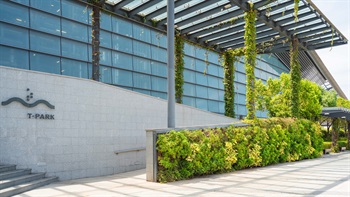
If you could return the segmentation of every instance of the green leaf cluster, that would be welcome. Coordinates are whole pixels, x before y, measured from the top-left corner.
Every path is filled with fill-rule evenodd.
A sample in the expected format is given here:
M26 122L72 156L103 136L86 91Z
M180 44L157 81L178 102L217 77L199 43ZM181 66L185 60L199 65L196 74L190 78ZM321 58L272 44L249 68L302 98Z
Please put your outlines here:
M350 101L345 99L341 97L338 97L336 102L336 106L339 107L343 107L349 109L350 109Z
M234 117L235 117L234 106L234 74L235 68L234 63L237 62L239 57L244 55L244 51L243 48L237 48L237 49L225 51L222 55L223 63L224 77L223 81L224 87L224 92L225 112L225 116Z
M271 118L273 119L257 120L251 121L251 126L243 127L234 127L197 130L193 131L184 130L182 131L171 131L168 133L158 135L157 145L156 143L158 158L158 175L157 180L160 182L166 182L187 179L198 176L216 173L220 173L247 168L260 166L264 166L281 162L286 162L319 157L323 148L323 142L320 124L305 119L279 118Z
M261 80L256 81L256 87L257 95L256 99L257 105L257 109L262 111L267 110L269 117L292 117L292 103L294 99L292 89L291 75L283 73L279 79L268 79L265 85ZM306 119L313 120L317 119L322 110L321 100L322 100L321 94L322 92L320 87L316 84L308 80L302 79L300 83L300 89L298 97L300 98L299 105L299 116Z
M254 70L256 66L256 57L257 53L256 46L256 29L255 25L256 17L256 10L253 9L253 4L250 4L250 10L245 12L244 18L245 20L245 30L244 37L245 43L244 41L245 47L245 58L246 80L246 100L247 114L246 118L249 119L254 119L256 118L255 113L255 77Z
M334 90L328 91L324 89L322 89L322 106L325 107L336 107L337 105L337 94Z
M300 99L301 79L301 67L299 62L298 51L298 39L294 38L291 43L290 48L290 65L291 71L290 69L291 81L292 92L291 97L292 97L291 108L291 113L292 117L298 118L300 115L300 109L303 109L300 107L301 97Z
M184 78L184 45L185 41L183 37L181 35L177 34L175 37L175 98L177 103L182 103L183 90Z

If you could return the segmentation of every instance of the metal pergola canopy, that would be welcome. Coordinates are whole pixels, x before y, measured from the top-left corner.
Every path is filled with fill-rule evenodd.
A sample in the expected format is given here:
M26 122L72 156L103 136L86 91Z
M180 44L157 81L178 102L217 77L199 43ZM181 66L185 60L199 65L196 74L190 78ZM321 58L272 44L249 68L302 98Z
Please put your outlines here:
M326 107L328 108L323 108L322 111L321 115L325 117L336 118L340 118L344 119L348 121L350 121L350 109L339 107Z
M294 12L294 0L251 0L254 5L254 9L258 10L256 23L257 33L257 44L260 49L260 53L274 53L285 52L289 50L289 46L288 42L294 36L298 37L301 50L313 50L346 44L348 41L341 33L318 9L310 0L300 0L299 4L298 21L295 21ZM212 48L219 52L229 49L239 48L244 46L244 11L249 10L249 2L246 0L175 0L175 30L191 41L199 44L203 46ZM105 4L105 9L126 17L145 23L162 31L166 31L167 17L167 0L107 0Z

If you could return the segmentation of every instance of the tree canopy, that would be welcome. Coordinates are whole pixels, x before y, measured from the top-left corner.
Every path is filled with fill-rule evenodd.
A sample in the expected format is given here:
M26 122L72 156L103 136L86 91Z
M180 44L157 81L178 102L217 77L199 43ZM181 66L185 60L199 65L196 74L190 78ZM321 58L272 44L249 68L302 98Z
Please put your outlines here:
M291 78L290 74L284 74L283 72L279 79L268 79L265 85L261 80L256 81L257 97L257 110L267 110L270 117L292 117L292 91ZM310 120L314 119L318 117L322 110L322 105L321 103L322 99L321 94L322 90L317 84L307 80L302 79L300 84L299 101L300 104L299 107L300 118L310 119Z

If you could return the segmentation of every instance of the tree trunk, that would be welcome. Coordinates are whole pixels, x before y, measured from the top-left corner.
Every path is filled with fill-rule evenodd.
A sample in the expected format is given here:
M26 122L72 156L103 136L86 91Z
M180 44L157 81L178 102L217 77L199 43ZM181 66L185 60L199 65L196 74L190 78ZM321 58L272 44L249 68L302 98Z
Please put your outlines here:
M99 69L100 55L100 50L99 52L100 44L100 12L102 7L105 0L93 0L92 3L93 4L92 9L92 79L96 81L99 81L100 77Z
M336 119L333 119L332 130L332 148L335 149L333 150L337 152L338 150L338 142L339 128L339 124L340 120L338 118L334 118Z

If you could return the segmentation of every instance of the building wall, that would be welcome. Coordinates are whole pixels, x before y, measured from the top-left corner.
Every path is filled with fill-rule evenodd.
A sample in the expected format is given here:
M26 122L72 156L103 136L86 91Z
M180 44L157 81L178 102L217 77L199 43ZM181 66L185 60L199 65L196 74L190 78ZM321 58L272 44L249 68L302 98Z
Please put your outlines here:
M91 78L91 21L90 17L91 9L82 3L70 0L47 0L43 1L35 0L8 0L0 2L0 65L24 69L85 78ZM101 22L101 81L107 83L149 95L165 99L167 98L166 35L142 24L110 14L102 13ZM223 69L220 62L219 54L185 43L185 79L183 103L190 106L220 114L224 113ZM256 70L256 77L265 81L268 77L277 78L283 72L289 71L274 55L260 55L258 59L258 66ZM235 109L237 115L246 116L245 97L245 70L243 64L239 63L236 67L235 85L236 89ZM265 117L267 113L257 112L257 116Z
M146 148L146 129L167 128L167 102L161 99L90 80L12 68L0 66L0 103L14 97L18 97L29 103L33 103L38 100L43 99L54 105L56 109L51 109L42 103L29 109L18 102L13 102L7 105L0 105L0 163L17 164L18 168L32 168L34 172L47 172L47 175L56 175L62 180L113 174L138 169L145 168L145 151L121 153L116 155L115 152L131 149ZM176 127L231 123L237 120L191 107L177 104L176 109ZM27 101L26 96L33 92L33 98ZM35 114L41 114L36 119ZM28 114L34 114L30 118ZM52 117L55 119L44 119Z

